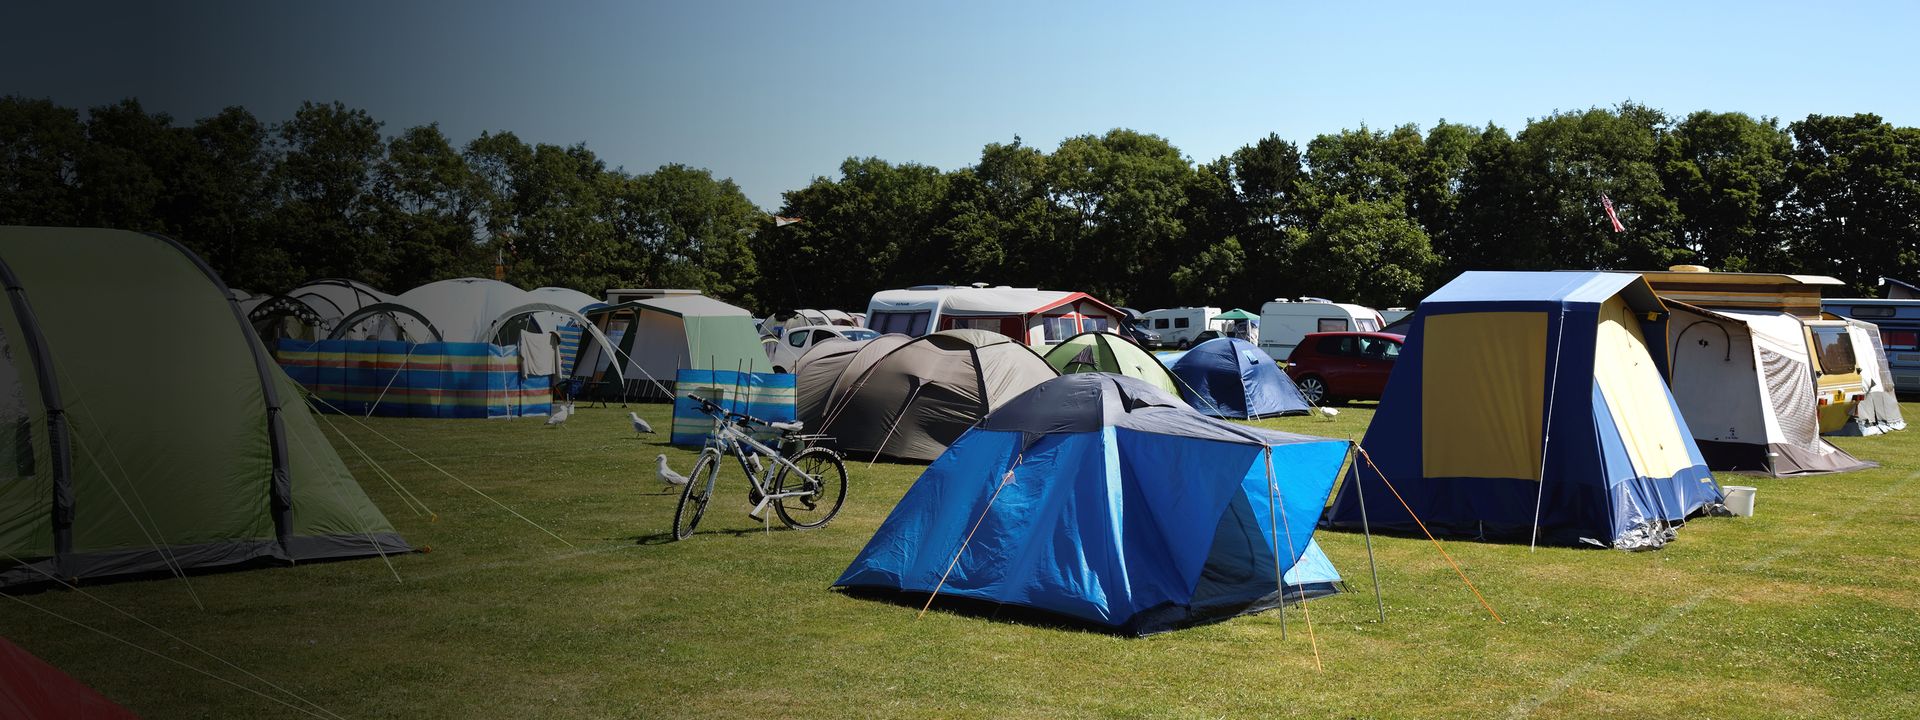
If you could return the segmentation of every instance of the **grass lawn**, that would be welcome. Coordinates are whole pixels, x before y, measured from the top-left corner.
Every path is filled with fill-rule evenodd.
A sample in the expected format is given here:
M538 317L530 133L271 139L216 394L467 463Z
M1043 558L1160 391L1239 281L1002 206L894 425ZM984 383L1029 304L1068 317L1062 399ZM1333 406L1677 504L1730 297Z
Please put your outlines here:
M399 582L379 559L192 576L203 611L178 579L101 584L87 591L345 718L531 718L815 716L1534 717L1916 717L1920 702L1920 432L1835 441L1881 469L1795 480L1723 475L1722 482L1758 486L1758 517L1698 519L1668 548L1648 553L1443 541L1507 623L1493 623L1426 539L1374 538L1388 621L1377 623L1362 535L1322 531L1316 535L1351 587L1350 592L1309 604L1322 669L1318 671L1303 609L1272 612L1137 640L937 612L920 621L904 606L847 597L827 589L922 469L850 458L851 492L841 516L821 531L764 533L747 517L743 478L731 467L697 537L668 543L675 500L652 478L653 457L662 451L685 473L694 454L633 435L622 408L582 410L564 430L548 430L538 421L372 420L375 427L573 544L569 548L350 422L333 420L440 516L418 517L346 447L340 448L374 500L421 553L391 558ZM12 602L0 603L0 633L146 717L299 718L292 710ZM18 598L253 688L274 691L70 590ZM1260 423L1287 431L1358 438L1372 412L1360 405L1332 420L1291 418ZM667 428L665 406L643 406L642 415Z

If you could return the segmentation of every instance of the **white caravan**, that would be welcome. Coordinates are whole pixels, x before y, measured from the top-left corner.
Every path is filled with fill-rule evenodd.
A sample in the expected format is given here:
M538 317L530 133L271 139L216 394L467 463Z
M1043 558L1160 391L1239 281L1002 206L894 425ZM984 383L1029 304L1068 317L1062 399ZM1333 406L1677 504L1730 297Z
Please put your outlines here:
M1296 300L1279 299L1263 304L1260 316L1260 348L1277 361L1284 361L1304 336L1311 333L1353 331L1377 333L1385 324L1380 313L1368 307L1354 304L1336 303L1320 298L1303 297Z
M869 303L866 327L882 334L898 333L916 337L943 330L972 328L996 332L1031 346L1054 344L1081 332L1113 330L1123 313L1086 293L978 285L969 287L949 286L923 286L875 293Z
M1186 349L1201 332L1211 329L1219 329L1208 321L1222 313L1221 309L1213 307L1182 307L1153 310L1142 314L1139 325L1158 334L1158 346Z

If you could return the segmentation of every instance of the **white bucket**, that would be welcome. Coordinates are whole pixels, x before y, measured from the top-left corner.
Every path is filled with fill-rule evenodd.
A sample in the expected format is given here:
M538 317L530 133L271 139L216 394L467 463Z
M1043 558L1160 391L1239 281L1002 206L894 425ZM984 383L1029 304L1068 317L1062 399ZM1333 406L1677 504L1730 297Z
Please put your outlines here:
M1753 515L1757 488L1749 486L1723 485L1722 489L1724 494L1724 504L1735 516L1749 517Z

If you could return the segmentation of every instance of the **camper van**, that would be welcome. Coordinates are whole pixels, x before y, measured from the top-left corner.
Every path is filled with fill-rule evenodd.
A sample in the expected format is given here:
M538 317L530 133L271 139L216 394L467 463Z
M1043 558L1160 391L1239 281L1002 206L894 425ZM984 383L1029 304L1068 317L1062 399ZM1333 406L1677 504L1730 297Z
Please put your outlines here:
M1277 298L1261 307L1259 347L1275 360L1284 361L1305 335L1322 332L1379 332L1384 324L1381 314L1365 306L1333 302L1322 298L1303 297L1293 300Z
M999 333L1031 346L1055 344L1083 331L1117 331L1121 311L1085 293L983 285L965 286L928 285L877 292L869 302L866 327L880 334L898 333L916 337L941 330L971 328Z
M1223 312L1217 307L1181 307L1155 310L1144 313L1140 324L1158 335L1158 346L1184 349L1191 346L1196 337L1207 330L1220 328L1208 324L1210 320Z

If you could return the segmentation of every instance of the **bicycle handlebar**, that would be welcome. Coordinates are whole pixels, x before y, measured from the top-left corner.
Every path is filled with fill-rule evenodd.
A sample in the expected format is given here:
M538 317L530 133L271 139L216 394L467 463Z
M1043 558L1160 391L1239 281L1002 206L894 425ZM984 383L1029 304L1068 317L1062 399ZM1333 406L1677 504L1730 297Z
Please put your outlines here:
M713 401L688 393L686 397L700 404L702 412L712 416L717 416L736 421L742 424L755 424L772 428L786 432L798 431L803 427L800 423L789 423L765 420L741 413L726 410Z

